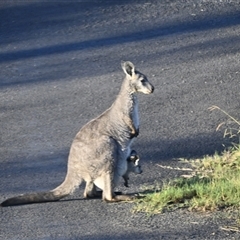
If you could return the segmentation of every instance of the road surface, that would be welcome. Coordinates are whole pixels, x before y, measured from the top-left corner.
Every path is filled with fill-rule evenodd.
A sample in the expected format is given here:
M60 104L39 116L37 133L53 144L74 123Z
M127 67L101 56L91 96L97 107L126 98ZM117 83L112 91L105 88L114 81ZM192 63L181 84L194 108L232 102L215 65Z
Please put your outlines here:
M179 166L178 158L197 158L223 149L223 144L228 145L230 140L223 138L223 130L216 132L217 125L228 119L218 111L211 112L207 109L215 104L240 120L240 95L240 1L222 0L176 1L170 0L72 1L11 1L3 0L0 4L1 21L0 26L0 141L0 201L22 193L49 190L59 185L65 177L68 152L73 138L81 126L107 109L115 99L124 76L120 64L121 60L131 60L141 72L145 73L155 87L154 95L139 95L140 125L140 135L133 145L141 157L143 174L130 177L130 189L124 188L123 183L118 189L125 192L141 191L144 187L153 185L179 176L180 172L160 168L159 164L167 166ZM195 213L184 210L178 210L148 217L145 213L132 213L133 203L106 204L99 199L83 200L83 186L73 194L60 202L0 208L0 240L67 240L80 239L84 240L131 239L240 239L239 232L223 230L233 225L234 221L222 217L220 213Z

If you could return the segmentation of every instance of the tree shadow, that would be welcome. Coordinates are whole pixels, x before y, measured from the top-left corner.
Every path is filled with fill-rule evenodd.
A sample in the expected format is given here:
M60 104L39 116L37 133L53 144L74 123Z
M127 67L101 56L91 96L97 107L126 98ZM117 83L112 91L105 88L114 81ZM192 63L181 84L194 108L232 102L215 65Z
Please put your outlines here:
M184 22L178 23L180 22L165 24L161 26L139 31L137 31L110 37L100 37L97 39L91 39L83 41L68 43L58 43L53 45L42 47L28 49L3 53L0 54L0 63L5 62L31 58L35 57L46 56L56 54L60 54L68 52L79 51L90 49L99 48L115 45L141 41L164 37L172 35L202 31L219 28L223 28L240 24L239 12L234 12L236 13L217 16L210 16L206 18L200 19L194 21ZM54 7L55 9L55 5L50 4L46 3L47 4L38 10L38 14L42 14L48 9ZM17 29L22 32L22 28L26 29L26 22L30 21L31 23L32 20L26 17L21 25ZM44 21L39 23L42 28L49 27L49 26L54 28L54 23L49 23ZM48 18L55 18L55 14L61 15L63 8L59 8L59 12L54 11L52 16ZM2 29L2 33L6 35L9 31L9 26L6 30ZM80 9L74 7L75 5L72 7L72 11L77 11ZM32 3L30 7L26 5L27 11L31 11L28 8L32 9ZM61 18L58 23L59 25L64 24ZM222 40L216 40L215 45L220 43L218 42ZM14 30L14 35L19 33ZM235 37L239 42L239 37ZM80 4L82 11L82 5L83 3ZM107 5L100 6L105 7L109 5ZM19 11L17 9L12 11ZM207 43L202 46L209 44ZM71 19L68 21L71 22ZM21 10L24 12L25 10Z
M100 49L107 47L121 45L128 43L136 43L142 41L154 39L160 41L161 38L196 32L228 27L232 26L236 26L240 24L239 11L237 10L231 13L219 14L209 16L195 17L179 22L164 22L156 27L151 27L151 24L143 29L139 26L140 30L130 31L118 31L117 35L110 32L106 36L106 25L100 26L98 37L90 37L80 41L62 41L44 46L40 42L49 35L49 28L53 32L71 25L77 25L81 26L100 21L105 17L103 13L107 8L116 5L127 5L133 3L133 1L94 1L77 3L75 2L59 2L25 3L20 5L0 8L1 19L0 44L11 44L15 41L19 42L33 38L39 44L35 44L31 47L21 47L21 49L4 51L0 54L0 63L4 63L27 59L59 55L66 53L79 52L79 59L67 59L63 63L51 66L52 74L48 78L53 80L58 79L63 76L78 76L80 72L69 71L72 67L81 65L82 70L89 67L85 65L80 53L92 49ZM208 49L210 52L213 47L224 45L225 53L230 51L230 53L240 51L234 47L226 50L230 43L236 45L240 40L238 36L234 36L221 39L217 39L168 50L163 50L156 49L155 56L163 58L168 54L172 54L178 52L194 51L196 49ZM38 75L30 79L18 80L15 82L1 81L1 86L7 86L20 83L35 83L38 81L44 81L47 77L45 74ZM84 72L80 73L81 77L92 75L99 75L106 74L106 69L98 69L98 71ZM105 57L98 56L98 62L102 60L107 61ZM47 66L42 66L41 69L36 70L42 73ZM136 56L141 60L146 56ZM205 52L204 55L200 54L200 57L205 57L205 54L210 54ZM108 26L109 29L116 26ZM57 33L56 36L62 36Z
M50 156L43 155L35 157L34 161L29 159L20 159L16 156L13 156L13 160L9 162L1 162L0 179L2 191L6 191L7 188L12 192L18 192L35 191L37 185L41 187L38 191L50 190L58 186L64 179L66 175L68 150L65 150ZM179 139L168 141L159 139L153 142L145 143L142 141L138 141L134 148L139 154L143 164L144 162L143 175L145 172L145 165L149 168L148 170L152 172L151 176L143 177L143 183L147 178L153 182L160 177L155 174L161 169L155 170L155 164L181 158L199 158L204 156L213 154L217 152L221 153L224 148L222 138L217 135L198 134L197 136L184 139ZM225 147L228 143L230 147L230 142L225 141ZM27 184L28 189L25 188ZM174 164L177 164L176 160Z
M146 162L149 161L155 163L161 162L163 161L167 161L171 159L194 159L201 158L207 155L212 155L216 153L222 154L220 153L229 147L233 146L233 143L238 141L238 139L233 139L223 138L222 133L215 133L211 134L207 133L200 133L195 136L189 136L185 138L181 138L169 140L161 139L146 143L144 143L142 139L135 143L135 149L140 153L141 159Z
M87 1L56 1L36 1L32 2L28 1L13 2L7 1L0 6L1 25L0 26L0 37L0 44L12 43L16 41L21 41L32 38L37 39L39 35L37 33L42 31L47 28L51 27L53 30L57 26L61 25L63 27L76 21L79 25L83 25L87 23L93 23L99 21L97 17L101 15L102 11L100 10L117 5L127 5L132 4L135 0L108 1L102 0L91 0ZM142 0L137 0L139 2L145 2Z

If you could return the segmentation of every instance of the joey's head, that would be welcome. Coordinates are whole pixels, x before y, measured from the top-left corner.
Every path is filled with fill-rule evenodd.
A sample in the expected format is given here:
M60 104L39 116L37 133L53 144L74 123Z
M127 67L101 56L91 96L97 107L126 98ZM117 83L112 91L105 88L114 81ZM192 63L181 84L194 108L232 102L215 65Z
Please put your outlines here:
M132 172L136 174L140 174L142 173L141 164L140 166L139 161L140 159L135 150L132 150L130 155L127 159L128 163L128 172Z
M125 72L127 80L128 80L130 84L128 85L131 87L131 91L132 93L139 92L146 94L150 94L153 93L154 89L154 86L150 83L145 75L136 70L135 71L135 67L132 62L126 61L128 62L123 62L121 63L123 71Z

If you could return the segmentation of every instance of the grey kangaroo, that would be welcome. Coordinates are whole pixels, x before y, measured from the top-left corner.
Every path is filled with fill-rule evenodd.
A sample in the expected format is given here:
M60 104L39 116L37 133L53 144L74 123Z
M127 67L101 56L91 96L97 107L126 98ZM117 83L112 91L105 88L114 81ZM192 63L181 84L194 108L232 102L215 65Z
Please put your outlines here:
M128 182L129 178L129 174L132 172L136 174L141 174L142 172L141 165L139 165L139 161L140 159L135 150L132 150L130 155L127 159L127 170L123 176L124 181L124 185L125 187L129 187Z
M129 179L130 172L131 173L140 174L142 173L141 164L140 166L139 161L140 159L135 150L132 150L130 156L126 159L127 163L127 169L124 175L122 176L124 180L124 185L125 187L129 187L128 183ZM95 189L93 190L95 191L93 197L101 197L102 195L102 191L98 191ZM119 192L117 192L117 194L122 194Z
M130 154L130 148L133 138L137 137L139 133L139 123L137 93L151 94L154 90L153 85L148 80L146 76L135 69L135 67L132 62L122 62L122 68L126 76L123 81L120 91L112 105L98 117L92 120L82 127L74 139L71 146L68 159L67 173L64 182L51 191L45 192L26 194L10 198L1 203L2 207L6 206L35 203L49 202L59 200L70 194L81 184L83 180L86 182L84 197L93 197L96 191L96 186L103 190L102 199L108 202L125 201L132 200L132 196L126 195L115 195L114 188L118 183L127 170L127 158Z

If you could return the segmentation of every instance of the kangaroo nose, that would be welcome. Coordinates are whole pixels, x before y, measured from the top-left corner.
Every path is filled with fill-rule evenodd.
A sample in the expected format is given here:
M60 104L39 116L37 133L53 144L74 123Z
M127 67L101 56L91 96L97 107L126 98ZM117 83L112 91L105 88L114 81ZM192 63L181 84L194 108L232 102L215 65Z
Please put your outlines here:
M154 91L154 86L152 86L152 90L151 93L155 92Z

